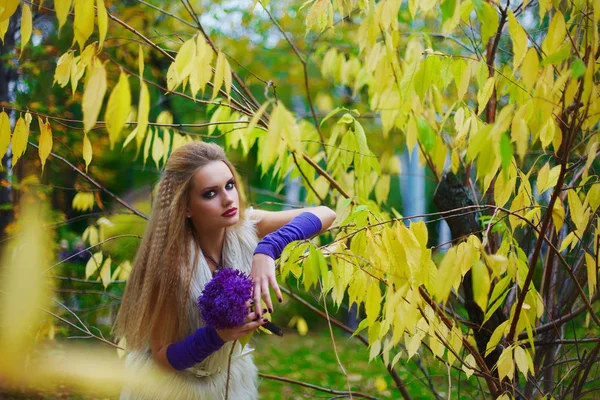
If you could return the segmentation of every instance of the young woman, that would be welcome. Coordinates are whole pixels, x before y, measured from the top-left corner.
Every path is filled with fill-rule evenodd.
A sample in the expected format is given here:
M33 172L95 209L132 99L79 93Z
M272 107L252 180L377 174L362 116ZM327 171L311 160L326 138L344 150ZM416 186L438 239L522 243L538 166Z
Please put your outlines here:
M278 212L247 209L238 187L237 173L226 157L222 148L214 144L194 142L176 149L168 160L154 200L152 214L136 257L117 318L114 331L117 338L125 338L128 351L126 366L142 371L157 365L169 372L161 383L161 393L144 394L142 388L132 386L123 388L120 399L224 399L226 384L229 399L257 399L257 372L247 345L243 350L236 340L255 330L267 321L263 317L264 311L273 312L274 308L269 291L270 286L280 302L281 295L275 276L275 260L290 241L306 239L327 229L336 217L335 213L325 206ZM254 283L253 299L248 299L249 312L245 324L235 328L221 330L205 327L195 301L215 272L225 266L249 273ZM232 360L227 384L229 354ZM260 309L262 298L268 310ZM260 306L253 311L252 303Z

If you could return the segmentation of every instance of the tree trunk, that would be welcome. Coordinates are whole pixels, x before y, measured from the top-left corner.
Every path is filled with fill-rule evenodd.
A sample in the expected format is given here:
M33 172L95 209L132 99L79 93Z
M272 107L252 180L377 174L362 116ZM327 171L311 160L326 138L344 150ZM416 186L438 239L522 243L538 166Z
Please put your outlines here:
M443 212L458 210L445 215L444 218L449 226L454 244L472 234L477 235L481 240L480 226L474 213L465 214L460 208L476 205L471 193L457 178L452 172L448 172L442 178L436 190L433 200L438 209ZM473 332L479 352L483 357L488 342L495 328L507 319L499 309L483 325L484 313L474 301L471 271L465 274L462 287L465 299L465 307L469 315L469 320L482 327ZM487 366L491 371L500 356L500 349L498 347L484 358Z
M15 33L18 27L18 19L15 13L11 18L8 29L4 37L4 41L0 46L0 103L5 104L10 104L14 102L14 84L17 78L17 74L7 61L13 52L15 41ZM0 171L0 240L3 240L5 236L5 229L13 221L13 201L11 180L12 178L12 146L9 145L7 152L2 158L2 171Z

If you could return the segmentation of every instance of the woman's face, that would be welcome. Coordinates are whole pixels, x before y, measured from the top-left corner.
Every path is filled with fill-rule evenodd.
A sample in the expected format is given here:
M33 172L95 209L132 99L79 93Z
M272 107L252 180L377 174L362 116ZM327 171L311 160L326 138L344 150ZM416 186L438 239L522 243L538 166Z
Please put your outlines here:
M227 164L221 161L214 161L206 165L197 171L192 179L191 187L189 192L188 201L186 212L189 215L196 229L208 230L222 228L233 225L239 221L239 195L235 183L235 179Z

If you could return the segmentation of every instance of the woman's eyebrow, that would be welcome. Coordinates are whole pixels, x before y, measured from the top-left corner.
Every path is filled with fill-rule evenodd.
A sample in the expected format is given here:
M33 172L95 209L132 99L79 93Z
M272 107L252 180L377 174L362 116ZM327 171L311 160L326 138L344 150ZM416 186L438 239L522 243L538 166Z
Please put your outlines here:
M210 190L211 189L215 189L219 187L217 186L209 186L211 187L207 187L201 190L202 191ZM227 180L226 183L228 183L235 178L233 176Z

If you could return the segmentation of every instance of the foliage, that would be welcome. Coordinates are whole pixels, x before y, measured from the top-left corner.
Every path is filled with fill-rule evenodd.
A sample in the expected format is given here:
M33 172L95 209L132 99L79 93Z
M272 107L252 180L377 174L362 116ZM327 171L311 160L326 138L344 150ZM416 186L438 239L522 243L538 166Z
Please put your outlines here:
M309 241L289 246L280 260L281 282L290 276L321 300L328 295L337 306L356 304L365 316L355 333L367 334L369 359L381 359L392 375L401 361L425 356L454 378L458 372L481 383L480 396L494 398L579 397L594 389L600 345L597 294L600 189L598 171L600 94L598 86L598 4L588 1L523 3L446 0L408 0L310 0L302 4L249 2L247 6L201 3L200 13L190 1L164 2L81 0L47 3L9 0L0 14L0 26L7 27L10 16L21 20L20 66L24 82L35 81L36 67L26 61L36 47L29 39L37 17L58 21L61 42L51 33L47 40L59 44L52 89L71 96L77 128L60 133L61 112L45 106L33 88L26 105L5 109L22 110L11 130L7 113L0 114L0 151L12 146L13 165L19 165L29 147L38 147L41 167L71 158L73 167L100 192L79 191L72 206L84 212L108 201L143 219L147 216L94 180L94 164L124 148L133 165L160 170L173 150L198 136L221 143L230 152L253 161L247 168L260 170L260 178L280 191L287 179L302 178L308 204L332 204L338 215L335 228L319 247ZM391 180L399 173L395 152L416 147L422 164L441 189L455 174L474 204L434 214L427 221L411 222L390 199ZM109 218L90 220L85 236L93 255L85 268L85 279L99 277L105 289L127 278L125 259L117 267L102 245ZM456 237L446 254L437 250L427 224L439 216L453 223L458 214L471 216L478 228ZM237 30L224 23L204 28L214 14L220 22L227 15L242 21ZM410 396L399 377L393 381L405 398ZM77 152L66 152L69 141L76 143ZM38 127L38 143L29 137ZM65 156L49 158L51 150Z

